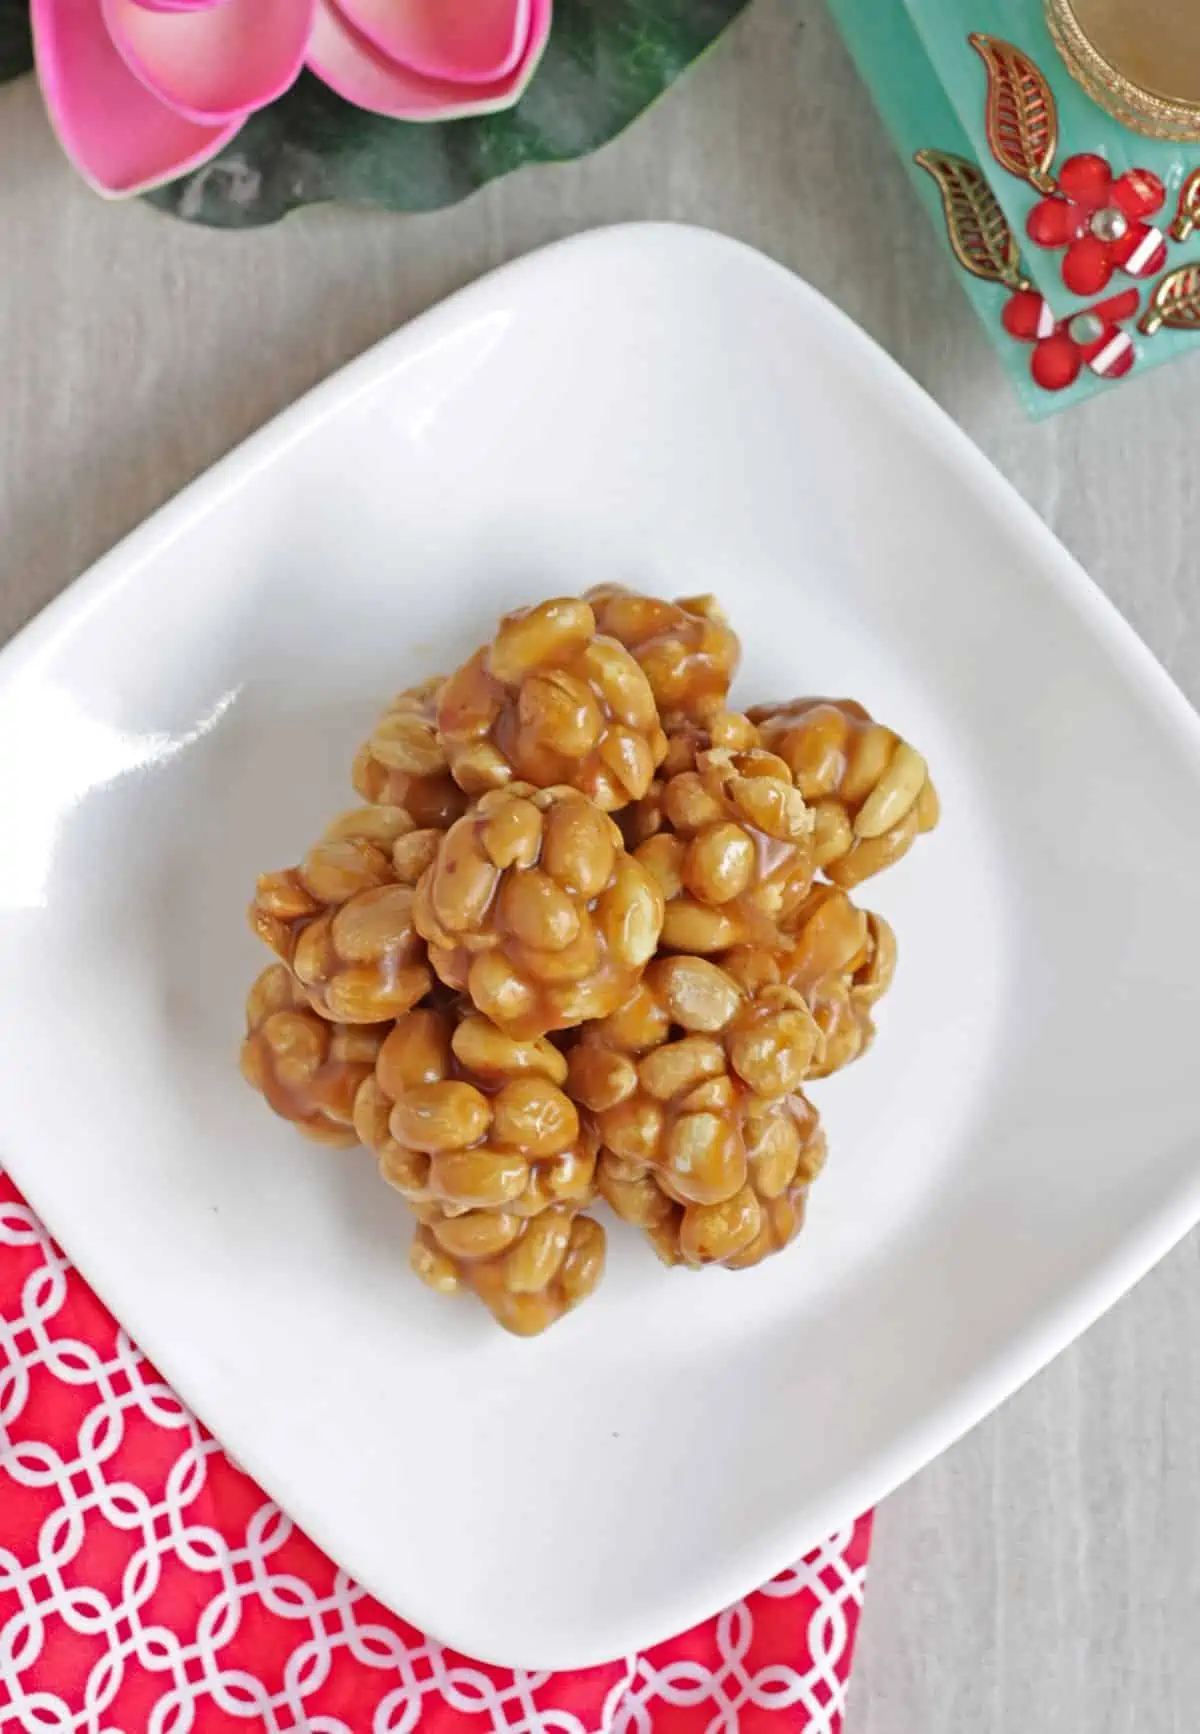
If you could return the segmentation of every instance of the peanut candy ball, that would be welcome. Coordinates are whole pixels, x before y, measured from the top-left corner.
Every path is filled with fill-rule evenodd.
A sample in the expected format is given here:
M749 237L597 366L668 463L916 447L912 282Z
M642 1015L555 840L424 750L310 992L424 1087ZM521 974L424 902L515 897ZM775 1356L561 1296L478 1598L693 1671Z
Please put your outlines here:
M746 1179L730 1198L710 1204L686 1202L673 1195L660 1169L604 1149L597 1174L601 1193L619 1217L641 1228L664 1264L696 1267L717 1263L734 1270L751 1267L786 1246L803 1227L807 1190L824 1165L827 1144L815 1110L801 1091L773 1100L748 1096L742 1103L740 1128L747 1155Z
M410 1260L420 1277L440 1292L474 1291L506 1329L525 1336L540 1332L592 1291L604 1270L604 1231L580 1213L595 1195L596 1135L561 1089L567 1073L565 1057L545 1038L518 1042L472 1011L419 1007L397 1021L380 1048L374 1074L359 1088L354 1121L362 1141L378 1155L382 1176L406 1198L420 1221Z
M297 867L260 876L249 916L253 929L293 971L317 1013L336 1022L365 1023L390 1021L418 1002L433 985L424 947L413 925L413 886L434 855L441 833L418 826L404 808L377 806L353 810L338 817Z
M619 641L633 655L647 677L665 725L686 719L701 720L723 705L740 660L740 643L714 596L699 596L671 602L633 592L616 585L601 585L585 594L594 611L599 631Z
M534 1037L608 1014L626 998L657 948L664 915L663 897L652 874L625 851L618 826L588 798L573 788L536 789L524 783L487 792L445 835L417 890L412 917L429 947L429 961L445 985L468 994L481 1013L520 1038Z
M250 990L246 1006L247 1033L241 1049L240 1066L247 1081L262 1094L275 1113L292 1122L309 1137L330 1145L353 1146L359 1141L354 1126L354 1103L361 1085L373 1076L384 1033L378 1025L357 1026L327 1022L313 1011L302 989L286 967L279 963L263 971Z
M436 731L436 705L445 680L439 675L415 687L404 690L393 698L356 756L351 776L355 791L368 803L405 809L419 827L445 830L466 809L467 797L451 777L446 752Z
M441 1218L428 1207L416 1207L423 1218L416 1232L409 1261L416 1274L437 1293L452 1294L464 1289L476 1293L502 1327L518 1337L538 1335L587 1298L599 1284L605 1268L606 1240L604 1228L591 1218L557 1205L530 1219L508 1218L500 1212L486 1219L486 1232L464 1233L468 1218Z
M861 705L849 700L802 699L783 706L754 706L748 714L758 726L764 745L788 763L798 790L814 809L814 845L817 864L831 881L847 890L904 857L918 833L933 829L939 817L938 801L924 758L891 730L875 722Z
M622 816L625 835L636 844L635 857L656 876L667 903L662 944L691 954L712 954L751 940L770 942L807 895L814 875L813 818L784 761L756 744L753 724L733 713L719 713L715 738L744 741L740 746L707 746L696 729L672 737L668 760L682 766L657 779L649 795Z
M457 783L474 795L517 779L542 788L561 785L575 787L609 812L646 793L666 746L650 686L634 658L613 638L598 633L594 613L585 601L564 597L505 615L492 642L478 651L444 685L437 704L438 735Z
M807 1076L815 1079L833 1074L866 1052L874 1038L873 1008L892 982L897 959L894 931L882 917L858 908L845 892L829 884L816 884L795 917L784 947L738 947L721 957L722 966L746 994L759 994L768 988L784 985L801 994L823 1036L823 1049Z
M741 1195L748 1184L757 1139L773 1119L766 1105L788 1099L824 1052L821 1032L799 993L783 984L771 984L747 995L730 974L706 958L659 957L626 1003L612 1016L586 1028L568 1054L568 1092L595 1119L610 1176L653 1177L661 1192L689 1212L695 1206L702 1214L687 1221L708 1221L707 1211Z
M452 1251L474 1230L466 1219L498 1213L515 1223L557 1204L578 1210L593 1198L597 1136L562 1089L567 1073L566 1059L545 1037L523 1042L503 1033L477 1012L422 1006L398 1019L381 1045L372 1077L360 1088L353 1116L361 1141L378 1156L382 1176L414 1206L430 1204L444 1217L463 1220ZM492 1251L493 1227L479 1227Z

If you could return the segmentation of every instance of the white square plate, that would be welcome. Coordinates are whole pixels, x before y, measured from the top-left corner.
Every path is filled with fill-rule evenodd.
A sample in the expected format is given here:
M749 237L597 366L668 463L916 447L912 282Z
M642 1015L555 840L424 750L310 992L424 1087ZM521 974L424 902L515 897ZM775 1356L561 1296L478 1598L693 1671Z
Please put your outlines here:
M0 658L0 1156L92 1283L215 1433L336 1559L406 1617L480 1658L545 1667L590 1664L662 1638L745 1591L916 1469L1039 1367L1143 1272L1200 1214L1200 723L1148 654L1042 525L943 415L848 320L782 270L727 240L647 226L585 236L498 273L395 336L305 399L106 558ZM504 606L614 578L667 593L718 591L745 639L742 701L816 692L855 694L927 752L944 799L943 827L865 893L898 927L901 965L871 1056L816 1091L833 1152L797 1247L754 1273L669 1274L617 1224L609 1277L596 1299L537 1342L507 1339L477 1307L431 1296L406 1271L407 1212L363 1158L307 1147L243 1086L234 1068L243 994L261 956L242 920L256 870L292 861L348 793L349 757L378 705L393 689L464 655Z

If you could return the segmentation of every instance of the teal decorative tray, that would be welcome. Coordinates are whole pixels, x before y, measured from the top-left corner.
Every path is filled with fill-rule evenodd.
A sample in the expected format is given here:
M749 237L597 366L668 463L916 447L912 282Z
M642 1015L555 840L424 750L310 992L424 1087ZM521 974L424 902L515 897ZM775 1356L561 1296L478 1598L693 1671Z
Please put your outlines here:
M831 12L930 213L960 268L963 283L1029 413L1038 418L1200 346L1200 147L1143 135L1103 109L1069 73L1048 28L1043 0L829 0Z

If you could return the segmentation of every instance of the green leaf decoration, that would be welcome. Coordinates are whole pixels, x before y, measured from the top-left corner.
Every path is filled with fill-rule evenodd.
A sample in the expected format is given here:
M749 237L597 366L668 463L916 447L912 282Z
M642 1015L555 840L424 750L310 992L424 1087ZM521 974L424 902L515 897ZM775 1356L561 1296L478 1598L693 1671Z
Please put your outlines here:
M552 33L540 67L520 103L503 113L444 123L418 124L397 122L356 109L307 73L281 100L251 118L227 148L209 164L148 197L154 205L186 220L224 228L252 227L276 221L300 205L333 200L418 213L454 204L495 178L531 163L565 162L588 154L618 135L688 68L744 8L749 0L556 0Z
M29 0L0 0L0 84L18 77L33 69L33 53L29 14Z

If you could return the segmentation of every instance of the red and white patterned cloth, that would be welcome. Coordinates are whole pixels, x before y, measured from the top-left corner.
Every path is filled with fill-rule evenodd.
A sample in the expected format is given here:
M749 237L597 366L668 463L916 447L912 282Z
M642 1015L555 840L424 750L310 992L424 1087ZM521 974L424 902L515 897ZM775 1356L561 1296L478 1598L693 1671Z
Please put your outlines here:
M159 1377L64 1257L9 1180L0 1171L0 1729L5 1734L230 1734L252 1728L272 1734L694 1734L837 1734L866 1574L870 1518L861 1519L760 1590L680 1638L599 1668L566 1675L511 1671L475 1663L441 1646L384 1609L325 1557L224 1453Z

